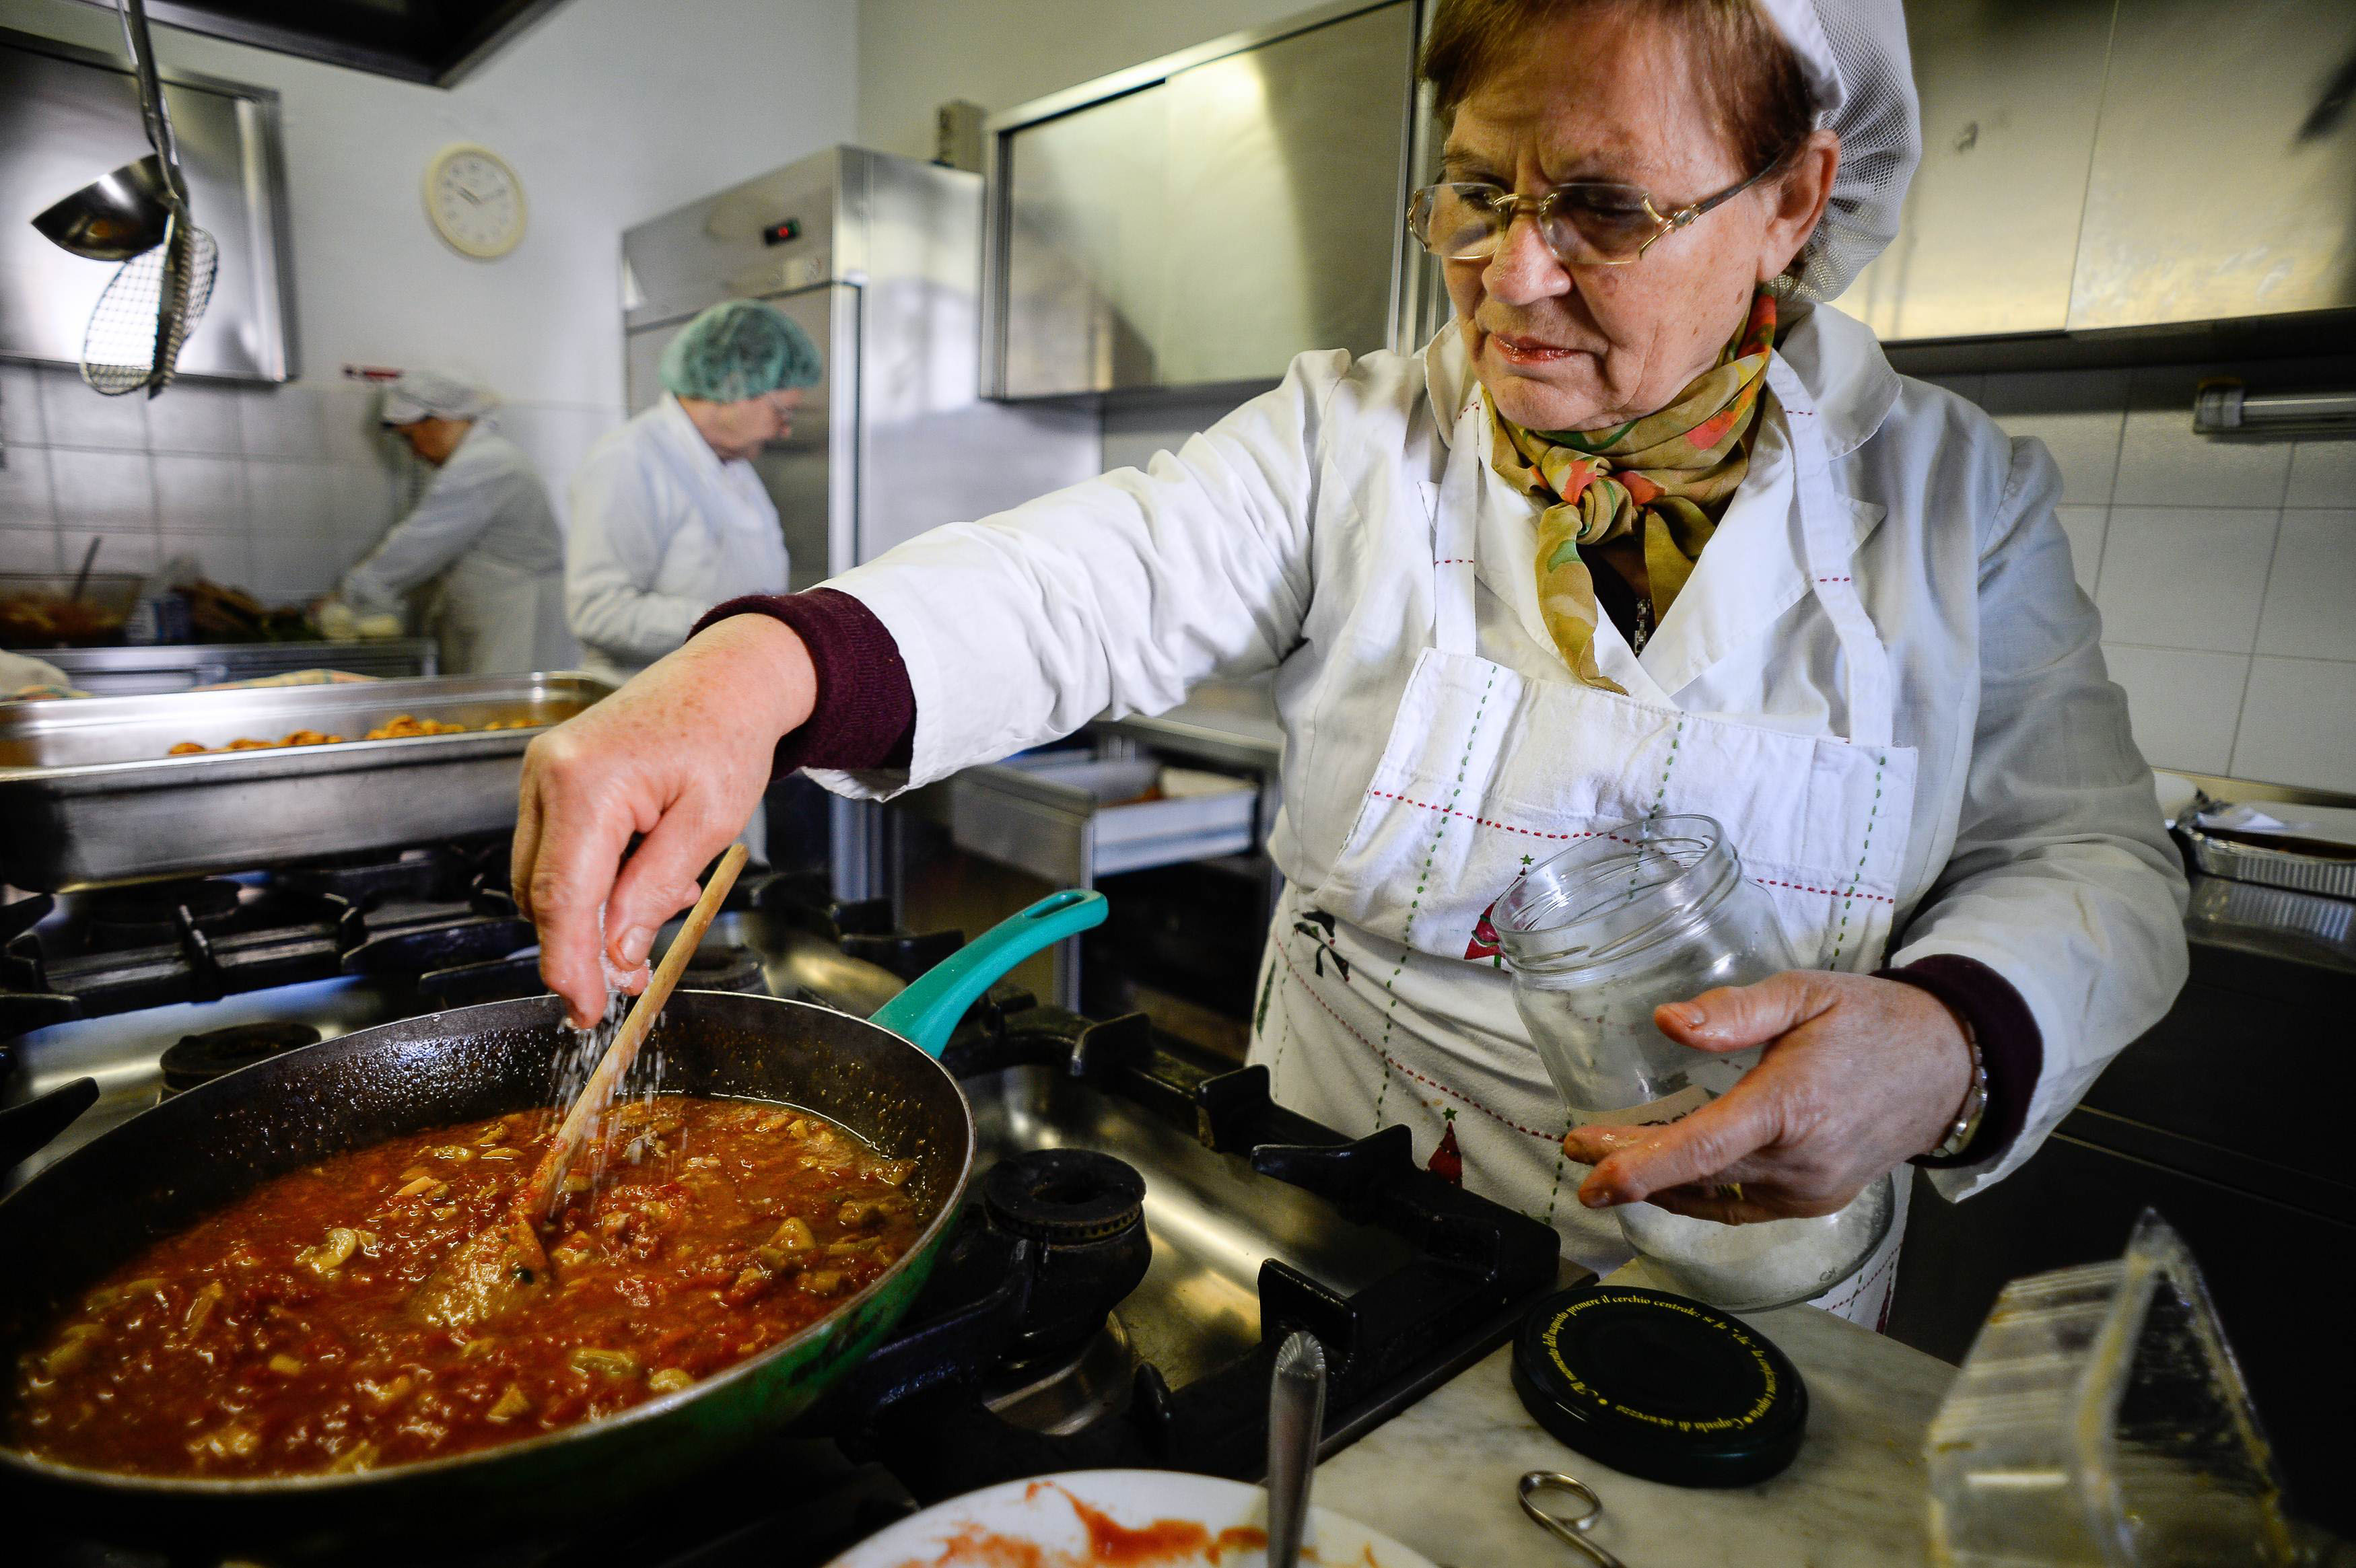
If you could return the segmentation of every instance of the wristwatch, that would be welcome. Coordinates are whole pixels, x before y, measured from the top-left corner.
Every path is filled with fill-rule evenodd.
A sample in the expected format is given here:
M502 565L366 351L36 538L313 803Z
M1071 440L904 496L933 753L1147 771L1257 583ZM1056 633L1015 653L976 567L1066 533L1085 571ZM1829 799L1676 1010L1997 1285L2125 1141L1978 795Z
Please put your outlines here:
M1979 1131L1987 1102L1987 1075L1980 1046L1970 1019L1950 1008L1962 1029L1970 1059L1970 1077L1963 1102L1944 1138L1921 1157L1934 1159L1950 1159L1967 1148Z

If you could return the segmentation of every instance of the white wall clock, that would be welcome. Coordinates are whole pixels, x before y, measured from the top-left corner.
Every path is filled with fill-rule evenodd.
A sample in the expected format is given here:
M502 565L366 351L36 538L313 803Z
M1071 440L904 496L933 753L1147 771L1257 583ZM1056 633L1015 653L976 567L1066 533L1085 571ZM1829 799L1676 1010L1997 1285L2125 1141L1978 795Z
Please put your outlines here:
M526 226L526 203L520 181L510 166L486 147L463 142L444 148L429 162L424 179L423 196L428 215L441 238L465 255L487 260L504 256L520 241Z

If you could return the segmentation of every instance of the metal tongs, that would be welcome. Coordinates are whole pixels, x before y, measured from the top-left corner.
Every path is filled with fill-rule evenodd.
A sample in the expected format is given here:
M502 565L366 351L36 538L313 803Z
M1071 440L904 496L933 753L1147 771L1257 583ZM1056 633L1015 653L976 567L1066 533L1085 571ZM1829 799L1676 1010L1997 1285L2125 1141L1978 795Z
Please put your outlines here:
M1560 1472L1533 1471L1523 1475L1517 1485L1517 1497L1523 1511L1540 1526L1602 1568L1626 1568L1618 1557L1590 1539L1589 1533L1602 1515L1603 1505L1599 1496L1585 1483ZM1585 1504L1578 1513L1555 1513L1539 1502L1541 1494L1564 1493Z

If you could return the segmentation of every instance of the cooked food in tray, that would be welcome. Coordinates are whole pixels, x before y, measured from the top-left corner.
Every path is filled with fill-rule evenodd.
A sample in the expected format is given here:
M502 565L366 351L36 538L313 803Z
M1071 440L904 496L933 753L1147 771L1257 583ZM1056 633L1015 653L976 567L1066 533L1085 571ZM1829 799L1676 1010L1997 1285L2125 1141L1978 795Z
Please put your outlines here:
M542 1151L554 1119L537 1110L402 1136L278 1178L129 1260L18 1351L0 1430L8 1444L43 1459L98 1470L212 1478L344 1472L464 1453L558 1429L680 1389L787 1338L887 1270L922 1229L906 1184L916 1162L887 1160L846 1129L815 1114L766 1103L666 1095L620 1105L578 1164L547 1237L555 1285L490 1324L453 1329L429 1323L412 1298L447 1253L503 1216Z
M475 727L424 719L402 713L367 731L361 739L374 741L436 735L529 729L553 722L553 719L519 718L492 720ZM348 737L300 728L277 740L240 738L212 749L192 741L177 743L166 754L175 756L343 743Z

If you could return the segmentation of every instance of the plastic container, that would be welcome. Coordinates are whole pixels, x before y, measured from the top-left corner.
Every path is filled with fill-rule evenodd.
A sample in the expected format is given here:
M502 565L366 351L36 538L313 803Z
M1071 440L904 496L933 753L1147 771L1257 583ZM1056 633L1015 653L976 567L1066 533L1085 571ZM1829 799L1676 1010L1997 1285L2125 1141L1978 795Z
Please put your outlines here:
M1925 1437L1933 1562L1957 1568L2032 1568L2044 1564L2164 1565L2281 1564L2297 1561L2274 1461L2193 1258L2175 1232L2154 1211L2145 1211L2121 1259L2018 1279L2001 1292Z
M1664 816L1609 827L1525 872L1498 901L1492 917L1517 1008L1573 1124L1649 1125L1674 1121L1730 1089L1761 1058L1759 1049L1727 1054L1700 1051L1667 1038L1652 1022L1655 1007L1716 987L1749 985L1800 965L1764 892L1744 878L1740 856L1718 823L1706 816ZM1887 1175L1836 1215L1738 1226L1687 1218L1646 1203L1619 1209L1623 1237L1674 1289L1726 1309L1762 1310L1813 1298L1850 1277L1887 1235L1895 1206L1895 1188Z

